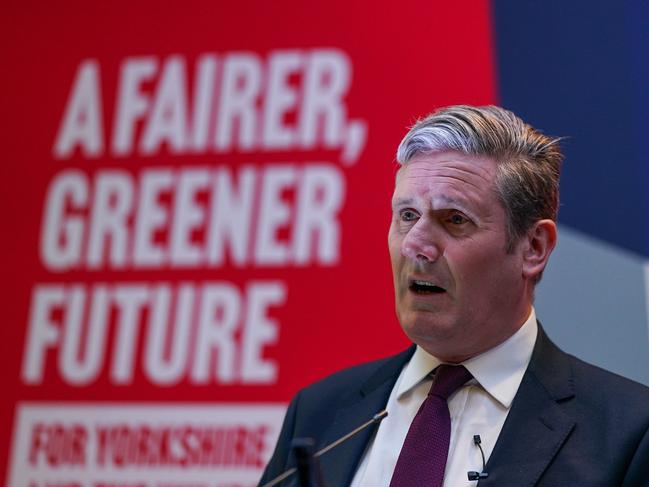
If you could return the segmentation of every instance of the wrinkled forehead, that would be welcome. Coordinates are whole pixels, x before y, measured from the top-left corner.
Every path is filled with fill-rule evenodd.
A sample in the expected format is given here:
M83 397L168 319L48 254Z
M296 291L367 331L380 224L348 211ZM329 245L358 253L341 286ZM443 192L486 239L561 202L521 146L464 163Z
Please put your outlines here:
M422 154L412 158L398 169L395 180L395 185L392 197L392 209L408 203L426 204L432 209L455 208L476 217L493 212L496 207L504 208L495 186L496 161L486 157L467 155L455 152L446 152L431 154Z
M404 177L413 178L413 180L431 178L454 180L472 185L478 184L493 187L498 167L497 161L487 156L469 155L454 151L444 151L446 152L418 153L406 162L400 164L395 173L395 185L402 181Z

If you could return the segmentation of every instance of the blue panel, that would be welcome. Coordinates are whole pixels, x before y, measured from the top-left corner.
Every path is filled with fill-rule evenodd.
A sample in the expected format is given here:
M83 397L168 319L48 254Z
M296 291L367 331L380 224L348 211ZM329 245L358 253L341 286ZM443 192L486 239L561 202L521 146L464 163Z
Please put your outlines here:
M644 190L642 194L644 198L644 209L649 208L649 70L649 3L645 0L634 0L626 3L627 9L627 31L630 39L629 50L631 61L631 79L630 88L633 100L632 127L634 158L640 173L640 183ZM649 213L645 211L641 224L645 234L649 233ZM649 255L645 248L644 255Z
M513 0L493 0L501 103L548 134L569 136L563 145L567 157L562 176L560 222L629 250L649 257L649 152L645 140L649 129L648 106L649 77L647 27L649 20L649 3L639 0L630 3L610 1L574 0L548 0L541 2Z

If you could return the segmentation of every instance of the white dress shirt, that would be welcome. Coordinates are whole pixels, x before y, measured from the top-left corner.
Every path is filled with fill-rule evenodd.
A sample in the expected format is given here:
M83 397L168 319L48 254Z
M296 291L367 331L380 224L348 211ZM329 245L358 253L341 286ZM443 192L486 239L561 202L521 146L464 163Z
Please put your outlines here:
M486 462L494 447L531 357L538 331L534 308L529 317L520 329L503 343L462 363L474 377L451 396L448 401L451 420L451 430L449 450L444 479L444 487L458 486L467 487L475 486L478 481L468 481L467 471L482 471L482 457L473 440L473 435L480 435ZM402 446L411 423L427 394L432 382L431 373L441 362L418 346L413 356L404 367L390 395L387 405L388 417L382 421L374 438L370 441L350 487L388 487Z

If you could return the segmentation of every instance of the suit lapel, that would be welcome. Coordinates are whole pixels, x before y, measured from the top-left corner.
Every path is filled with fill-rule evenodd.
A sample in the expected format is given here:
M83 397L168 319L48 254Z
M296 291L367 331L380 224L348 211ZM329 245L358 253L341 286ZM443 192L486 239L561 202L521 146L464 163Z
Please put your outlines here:
M343 402L343 407L338 410L335 420L324 436L322 445L326 445L348 433L370 419L374 414L379 412L385 408L392 389L404 365L411 357L415 349L414 345L407 350L391 359L376 372L360 389L351 393L348 399ZM337 487L351 484L353 475L370 439L379 425L372 425L340 445L320 457L320 471L327 487Z
M539 325L539 333L529 367L525 374L497 442L486 466L489 478L479 482L480 487L497 486L530 486L535 485L572 431L575 424L574 420L566 414L558 403L574 396L571 368L566 356L548 338Z

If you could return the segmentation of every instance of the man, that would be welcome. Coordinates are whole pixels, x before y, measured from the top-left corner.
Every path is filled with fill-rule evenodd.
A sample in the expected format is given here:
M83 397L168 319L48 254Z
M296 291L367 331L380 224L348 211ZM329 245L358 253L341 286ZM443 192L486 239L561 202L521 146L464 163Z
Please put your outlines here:
M321 472L328 486L475 486L634 486L649 485L649 388L596 368L562 352L550 341L537 321L533 307L534 291L556 242L560 153L557 140L545 137L510 112L497 107L454 106L442 109L415 124L401 142L397 155L399 165L392 202L393 214L388 238L393 272L397 315L404 331L416 346L394 357L341 371L299 392L290 404L275 452L260 483L264 484L294 464L290 447L292 438L312 437L320 448L355 428L385 407L390 415L376 428L369 428L320 458ZM468 471L482 472L484 452L487 477L469 481Z

